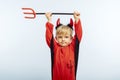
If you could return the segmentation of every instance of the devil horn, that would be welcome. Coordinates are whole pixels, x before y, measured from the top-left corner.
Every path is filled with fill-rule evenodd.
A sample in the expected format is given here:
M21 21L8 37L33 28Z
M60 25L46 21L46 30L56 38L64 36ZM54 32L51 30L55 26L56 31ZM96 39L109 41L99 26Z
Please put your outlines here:
M60 18L58 18L56 24L56 26L59 26L60 24Z
M69 22L70 26L73 26L73 21L71 17L70 19L70 24Z

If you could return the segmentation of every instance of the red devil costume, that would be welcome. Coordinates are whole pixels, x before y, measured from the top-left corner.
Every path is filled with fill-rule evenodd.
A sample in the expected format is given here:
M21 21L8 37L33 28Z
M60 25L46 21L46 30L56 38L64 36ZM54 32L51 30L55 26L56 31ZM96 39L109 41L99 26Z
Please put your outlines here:
M75 34L72 41L68 46L62 47L57 43L53 35L53 26L55 26L51 23L47 22L46 25L46 41L49 47L50 47L51 53L51 62L52 60L51 64L52 78L52 80L76 80L77 67L79 52L79 44L81 40L82 36L82 28L80 19L77 23L75 22L74 24ZM70 23L67 25L72 28L73 24L73 22L74 21L70 20ZM60 20L57 21L57 26L56 28L60 26L61 25L63 24L60 24Z

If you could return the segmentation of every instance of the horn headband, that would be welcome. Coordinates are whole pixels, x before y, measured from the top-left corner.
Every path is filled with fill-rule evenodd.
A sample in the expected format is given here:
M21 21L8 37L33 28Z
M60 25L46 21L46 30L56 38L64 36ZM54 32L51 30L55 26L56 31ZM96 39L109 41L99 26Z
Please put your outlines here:
M60 23L60 19L59 17L56 23L56 29L61 26L64 25ZM71 17L70 19L70 23L66 25L69 27L73 30L73 21Z

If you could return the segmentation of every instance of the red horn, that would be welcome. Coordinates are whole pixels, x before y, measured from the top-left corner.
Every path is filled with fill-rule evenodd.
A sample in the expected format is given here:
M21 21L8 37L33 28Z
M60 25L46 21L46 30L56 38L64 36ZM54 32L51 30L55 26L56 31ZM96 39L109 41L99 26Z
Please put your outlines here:
M60 24L60 18L58 18L56 24L56 26L59 26Z
M73 26L73 21L71 17L70 20L70 25Z

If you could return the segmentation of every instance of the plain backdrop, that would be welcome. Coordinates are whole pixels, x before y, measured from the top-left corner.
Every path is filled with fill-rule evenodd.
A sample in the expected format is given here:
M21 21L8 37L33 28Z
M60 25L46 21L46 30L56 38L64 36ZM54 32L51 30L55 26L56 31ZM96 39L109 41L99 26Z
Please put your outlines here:
M120 80L120 1L118 0L12 0L14 1L8 0L0 0L0 80L51 80L51 64L50 51L45 41L45 24L47 20L46 19L44 15L39 15L34 19L25 19L24 16L23 11L21 8L25 7L29 7L34 9L37 12L49 12L47 11L56 12L74 12L74 10L78 10L80 12L81 16L80 16L82 24L83 30L83 35L82 40L80 46L78 67L77 76L77 80ZM62 15L57 16L53 15L53 24L57 24L55 23L58 17L62 18L61 19L61 22L65 24L68 23L70 18L73 18L73 16L60 16Z

